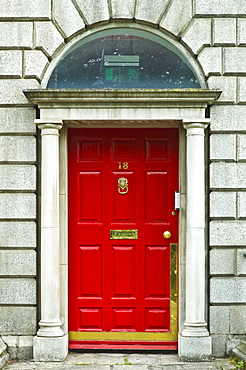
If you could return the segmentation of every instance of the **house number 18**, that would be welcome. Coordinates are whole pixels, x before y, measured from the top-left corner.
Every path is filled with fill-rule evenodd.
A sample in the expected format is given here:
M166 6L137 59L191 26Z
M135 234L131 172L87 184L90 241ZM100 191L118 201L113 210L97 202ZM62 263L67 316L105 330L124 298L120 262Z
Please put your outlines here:
M129 162L118 162L118 169L128 169L129 164L127 163Z

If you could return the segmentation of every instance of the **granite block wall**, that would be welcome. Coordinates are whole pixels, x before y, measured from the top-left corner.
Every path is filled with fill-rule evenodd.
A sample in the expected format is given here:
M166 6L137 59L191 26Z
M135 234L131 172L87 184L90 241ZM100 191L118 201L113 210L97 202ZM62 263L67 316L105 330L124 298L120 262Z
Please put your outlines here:
M37 135L34 121L36 110L25 97L21 90L40 87L48 65L72 38L99 24L104 25L114 22L133 22L156 28L172 37L185 46L191 58L195 58L200 64L208 88L222 89L222 93L217 103L210 109L211 125L209 129L210 195L210 258L211 294L210 328L213 338L214 356L221 356L225 354L232 338L246 334L245 324L240 324L239 317L245 323L246 295L246 260L245 255L246 233L246 94L246 4L244 0L233 1L223 0L158 0L154 2L147 0L97 0L31 0L27 3L20 0L0 0L0 207L0 334L8 345L11 356L18 358L31 356L32 337L36 332L37 321L36 268L38 210L37 205L37 169L39 165L37 154Z

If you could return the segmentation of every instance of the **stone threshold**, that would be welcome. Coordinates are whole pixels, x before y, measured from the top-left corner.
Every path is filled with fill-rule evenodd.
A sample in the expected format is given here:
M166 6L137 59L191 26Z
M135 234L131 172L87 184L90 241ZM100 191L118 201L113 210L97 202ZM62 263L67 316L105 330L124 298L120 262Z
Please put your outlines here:
M64 362L45 363L28 361L26 362L10 362L5 365L4 370L49 370L53 369L66 370L217 370L235 370L234 365L230 364L229 359L216 359L209 362L181 362L177 355L169 354L146 354L126 353L120 354L108 353L84 353L70 352L67 358Z

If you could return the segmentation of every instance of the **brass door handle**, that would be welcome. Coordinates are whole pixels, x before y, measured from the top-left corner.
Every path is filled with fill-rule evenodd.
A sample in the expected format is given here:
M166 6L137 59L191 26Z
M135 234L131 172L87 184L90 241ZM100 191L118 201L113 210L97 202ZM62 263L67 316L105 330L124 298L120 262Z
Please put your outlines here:
M170 231L166 231L163 233L163 237L166 239L172 238L171 237L171 232Z

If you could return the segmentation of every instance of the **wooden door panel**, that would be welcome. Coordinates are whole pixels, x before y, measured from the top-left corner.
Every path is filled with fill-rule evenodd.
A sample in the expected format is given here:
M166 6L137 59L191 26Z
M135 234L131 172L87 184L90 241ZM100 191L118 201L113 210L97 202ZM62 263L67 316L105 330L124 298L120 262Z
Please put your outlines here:
M86 343L86 338L99 340L106 338L128 342L151 340L163 342L176 338L171 329L171 310L178 305L176 301L171 303L170 279L171 269L170 243L177 243L178 231L178 215L174 208L174 192L178 190L178 129L69 129L69 264L69 329L71 338L76 337ZM128 180L128 186L122 189L118 186L120 177ZM123 230L130 233L130 239L117 239ZM163 238L163 233L167 229L173 235L168 241Z
M79 311L79 315L80 319L78 331L102 331L102 308L80 308Z
M158 301L156 300L161 299L162 306L164 303L162 298L167 298L169 304L170 290L170 286L169 281L170 271L169 264L170 258L169 247L165 246L147 245L145 251L145 297L148 301L153 300Z
M170 143L169 139L158 139L154 138L152 139L147 139L146 142L146 161L168 161L170 158Z
M134 308L113 308L112 311L112 324L113 322L112 329L114 331L121 331L125 330L130 331L136 331L136 309Z
M79 162L82 161L87 161L85 162L92 161L101 161L102 159L102 140L100 139L82 139L77 141L77 157Z
M146 173L146 223L166 223L168 219L168 212L170 208L169 203L167 190L168 188L169 174L168 172L158 171L160 172L154 171L152 172L148 171Z
M136 223L136 186L135 171L112 171L113 179L112 183L114 188L111 190L113 207L114 210L111 217L111 223ZM118 192L118 179L125 176L128 180L128 187L132 190L123 195Z
M132 161L136 160L136 139L134 138L130 139L132 138L125 139L123 138L117 139L116 138L111 140L111 149L112 161L124 161L124 162L128 161Z
M134 298L136 297L136 255L135 251L137 247L132 245L122 246L124 245L117 246L113 245L113 263L112 267L113 273L113 290L111 294L112 299L117 298L125 298L129 297Z
M146 308L145 311L146 323L146 327L145 331L148 332L148 331L153 332L162 332L169 331L170 329L170 323L169 310L165 309L153 308Z
M84 171L79 173L79 178L78 182L79 186L79 195L78 199L79 205L79 222L84 223L102 223L102 197L103 193L102 188L102 173L99 171L90 172L92 171Z
M102 246L80 246L80 264L78 273L79 277L80 287L80 293L78 298L87 298L98 297L102 298ZM91 267L91 261L93 261L93 270Z

